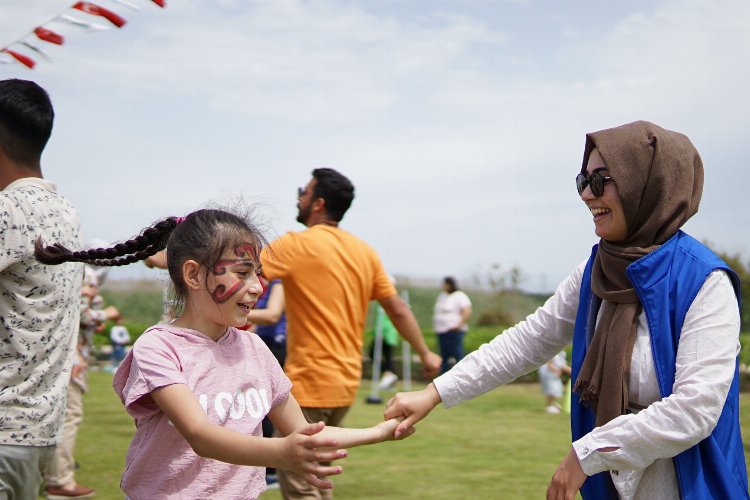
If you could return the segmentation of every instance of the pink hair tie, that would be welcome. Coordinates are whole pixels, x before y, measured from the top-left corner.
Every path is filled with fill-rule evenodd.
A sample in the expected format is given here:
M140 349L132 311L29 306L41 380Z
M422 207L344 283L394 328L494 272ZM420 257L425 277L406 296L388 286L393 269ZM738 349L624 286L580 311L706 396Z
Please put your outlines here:
M184 216L180 216L182 217L176 217L176 224L179 224L185 220L187 218Z

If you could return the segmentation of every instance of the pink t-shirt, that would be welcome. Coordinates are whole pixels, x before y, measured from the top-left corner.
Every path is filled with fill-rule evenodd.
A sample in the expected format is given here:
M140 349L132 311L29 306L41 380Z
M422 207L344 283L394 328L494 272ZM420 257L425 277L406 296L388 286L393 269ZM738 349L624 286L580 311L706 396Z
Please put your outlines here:
M137 428L126 457L126 467L120 486L132 500L217 498L226 499L240 499L257 498L265 489L265 469L261 467L240 466L198 456L151 398L150 393L157 388L173 384L185 384L193 393L212 423L247 435L262 436L262 420L274 406L286 400L291 390L291 383L265 344L256 335L229 328L224 336L215 342L200 332L167 325L157 325L146 331L136 342L115 374L113 386L130 415L134 417Z

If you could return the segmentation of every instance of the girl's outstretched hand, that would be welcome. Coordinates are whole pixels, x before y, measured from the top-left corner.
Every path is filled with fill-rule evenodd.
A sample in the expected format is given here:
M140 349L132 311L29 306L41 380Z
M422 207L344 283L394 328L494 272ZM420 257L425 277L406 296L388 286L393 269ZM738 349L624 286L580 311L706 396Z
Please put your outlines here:
M318 488L329 489L333 488L333 483L320 478L322 477L340 474L342 470L341 466L328 465L330 466L321 465L320 462L330 462L347 456L347 451L343 449L336 449L338 443L336 439L321 436L320 432L325 428L324 422L317 422L305 426L283 438L282 463L281 468L295 472L303 476L307 482Z
M405 393L397 393L392 399L388 401L384 416L385 419L399 418L402 419L395 428L394 435L394 439L400 439L411 435L414 431L413 426L427 415L441 400L440 396L432 382L424 390Z
M547 500L573 500L577 492L581 488L587 477L581 468L580 463L573 447L571 449L554 474L547 491Z
M412 435L416 430L413 426L397 438L395 435L395 431L399 423L404 420L403 416L398 418L392 418L379 423L375 427L381 435L381 437L378 442L394 440L395 439L403 439Z

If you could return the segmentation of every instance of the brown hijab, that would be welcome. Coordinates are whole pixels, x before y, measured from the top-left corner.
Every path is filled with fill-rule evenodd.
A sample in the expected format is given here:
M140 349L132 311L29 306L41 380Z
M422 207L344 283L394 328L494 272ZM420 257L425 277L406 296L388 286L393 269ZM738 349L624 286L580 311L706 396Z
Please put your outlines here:
M627 224L627 237L621 242L601 241L593 264L591 282L593 293L604 301L599 320L574 387L582 402L592 407L596 413L596 425L600 426L622 414L630 406L628 391L629 370L636 333L637 318L642 308L638 297L625 272L628 265L657 248L675 234L684 223L698 211L703 185L703 164L698 152L687 137L644 120L617 127L587 134L581 172L585 172L591 152L595 147L601 156L618 191Z

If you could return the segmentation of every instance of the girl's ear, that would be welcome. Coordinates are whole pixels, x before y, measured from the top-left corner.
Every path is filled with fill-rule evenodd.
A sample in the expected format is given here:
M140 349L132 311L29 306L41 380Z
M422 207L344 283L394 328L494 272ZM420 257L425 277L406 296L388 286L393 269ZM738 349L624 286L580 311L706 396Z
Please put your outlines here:
M194 260L186 260L182 266L182 274L186 287L190 290L196 291L201 289L200 264Z

